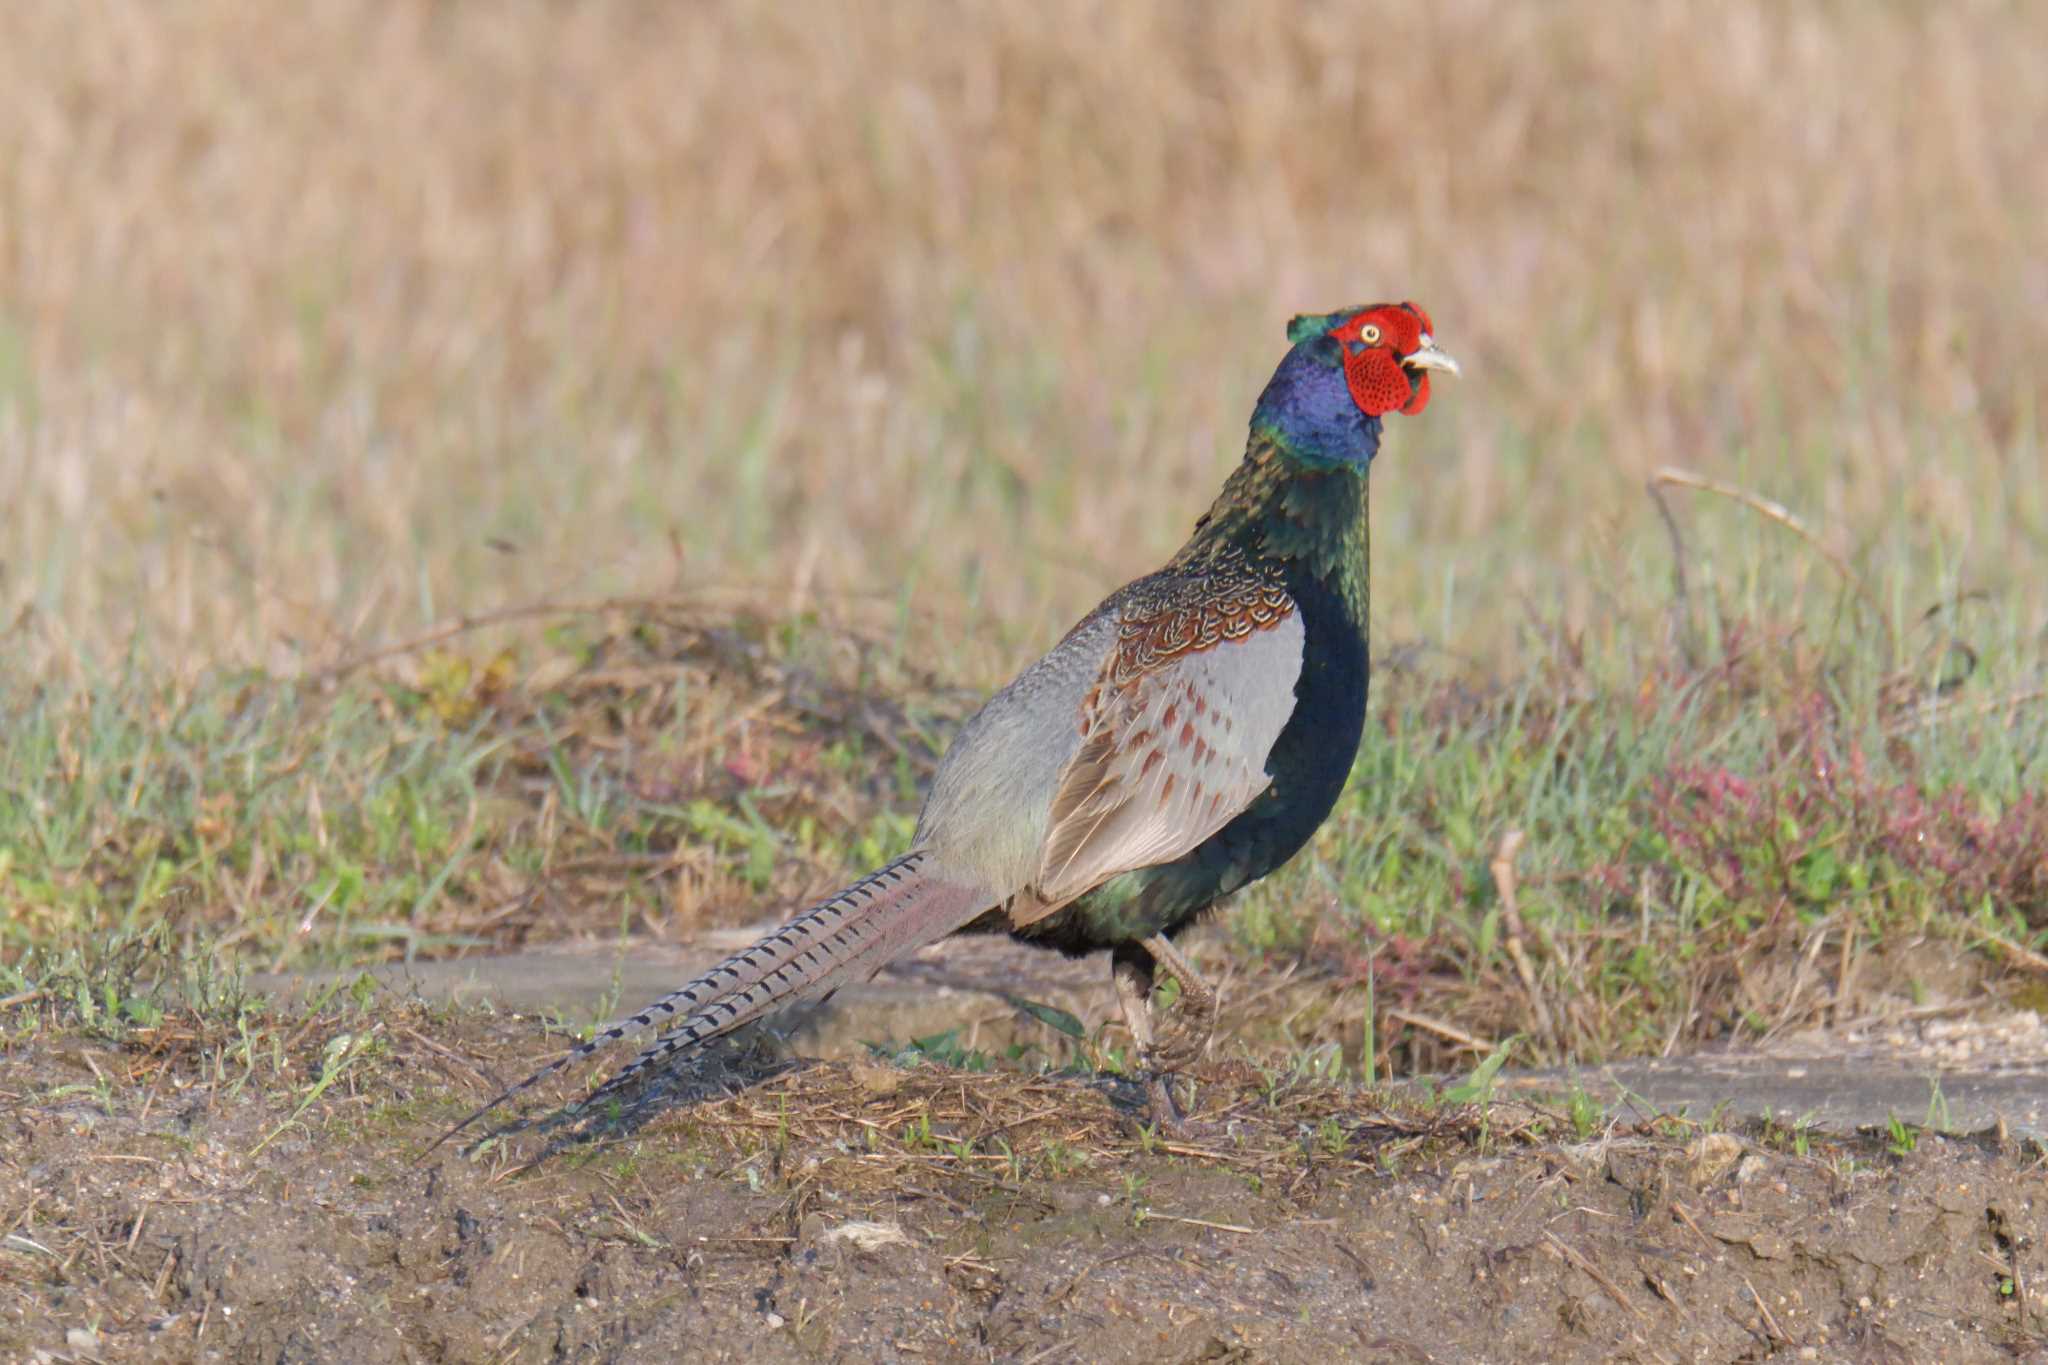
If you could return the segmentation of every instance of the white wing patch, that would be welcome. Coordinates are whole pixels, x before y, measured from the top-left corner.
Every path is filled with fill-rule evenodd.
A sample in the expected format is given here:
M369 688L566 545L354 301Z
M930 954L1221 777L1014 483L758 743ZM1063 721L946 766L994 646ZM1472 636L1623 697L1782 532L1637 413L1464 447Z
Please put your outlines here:
M1270 626L1170 660L1117 688L1102 684L1082 718L1082 744L1061 773L1033 897L1020 897L1012 912L1013 923L1031 923L1120 873L1173 860L1199 845L1247 807L1271 783L1264 763L1293 710L1305 634L1299 613L1291 612Z

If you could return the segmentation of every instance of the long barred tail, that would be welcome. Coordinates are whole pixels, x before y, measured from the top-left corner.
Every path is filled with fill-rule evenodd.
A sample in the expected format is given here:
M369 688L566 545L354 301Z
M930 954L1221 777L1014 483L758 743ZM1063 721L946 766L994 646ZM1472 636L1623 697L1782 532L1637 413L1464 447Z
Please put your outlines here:
M654 1066L725 1035L782 1006L825 997L849 981L868 979L895 958L953 932L993 905L998 898L977 887L931 874L929 852L919 849L860 880L689 983L615 1023L500 1093L440 1136L423 1157L547 1077L640 1030L682 1018L657 1041L587 1097L579 1108L608 1097Z

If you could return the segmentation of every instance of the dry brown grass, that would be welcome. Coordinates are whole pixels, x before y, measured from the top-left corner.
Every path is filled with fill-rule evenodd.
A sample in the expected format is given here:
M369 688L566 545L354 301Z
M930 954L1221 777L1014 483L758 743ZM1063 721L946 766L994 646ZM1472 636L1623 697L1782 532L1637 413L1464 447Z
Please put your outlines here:
M434 615L555 593L739 586L778 605L880 596L996 646L951 662L961 676L993 674L1176 542L1230 460L1288 311L1389 294L1423 299L1471 376L1399 432L1380 474L1376 575L1385 626L1494 650L1521 594L1593 621L1613 583L1665 571L1644 477L1666 463L1742 479L1796 505L1871 570L1939 571L2039 612L2038 556L2048 517L2037 418L2048 381L2047 10L2035 5L1536 5L1470 0L1403 6L295 6L202 0L185 6L16 4L0 9L0 591L17 661L101 655L138 627L174 662L317 663Z

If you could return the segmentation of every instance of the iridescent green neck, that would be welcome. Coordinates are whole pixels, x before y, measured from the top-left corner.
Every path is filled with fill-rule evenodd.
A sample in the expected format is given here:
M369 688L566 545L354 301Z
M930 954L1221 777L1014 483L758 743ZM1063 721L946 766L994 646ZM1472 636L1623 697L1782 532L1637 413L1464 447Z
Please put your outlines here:
M1369 533L1367 467L1363 462L1312 466L1294 457L1274 434L1255 432L1244 458L1175 560L1190 566L1218 556L1236 554L1309 575L1332 586L1363 621L1367 600Z

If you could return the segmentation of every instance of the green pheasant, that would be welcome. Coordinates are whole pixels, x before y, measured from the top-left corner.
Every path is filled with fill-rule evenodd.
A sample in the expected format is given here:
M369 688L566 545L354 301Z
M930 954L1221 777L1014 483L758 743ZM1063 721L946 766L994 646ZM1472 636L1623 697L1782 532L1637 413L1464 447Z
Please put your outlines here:
M1256 404L1244 460L1167 566L1118 590L967 721L941 762L907 853L496 1096L440 1139L444 1142L553 1072L641 1029L669 1025L653 1044L592 1093L582 1107L614 1095L650 1069L721 1037L782 1006L820 999L963 927L994 928L1074 956L1108 949L1120 1007L1151 1080L1155 1116L1178 1123L1164 1075L1179 1058L1157 1046L1151 996L1155 969L1169 973L1194 1009L1212 1020L1216 997L1173 947L1172 938L1218 901L1292 858L1328 815L1348 778L1362 732L1368 681L1368 473L1387 413L1420 414L1430 399L1430 371L1458 372L1420 306L1401 302L1294 318L1289 350Z

